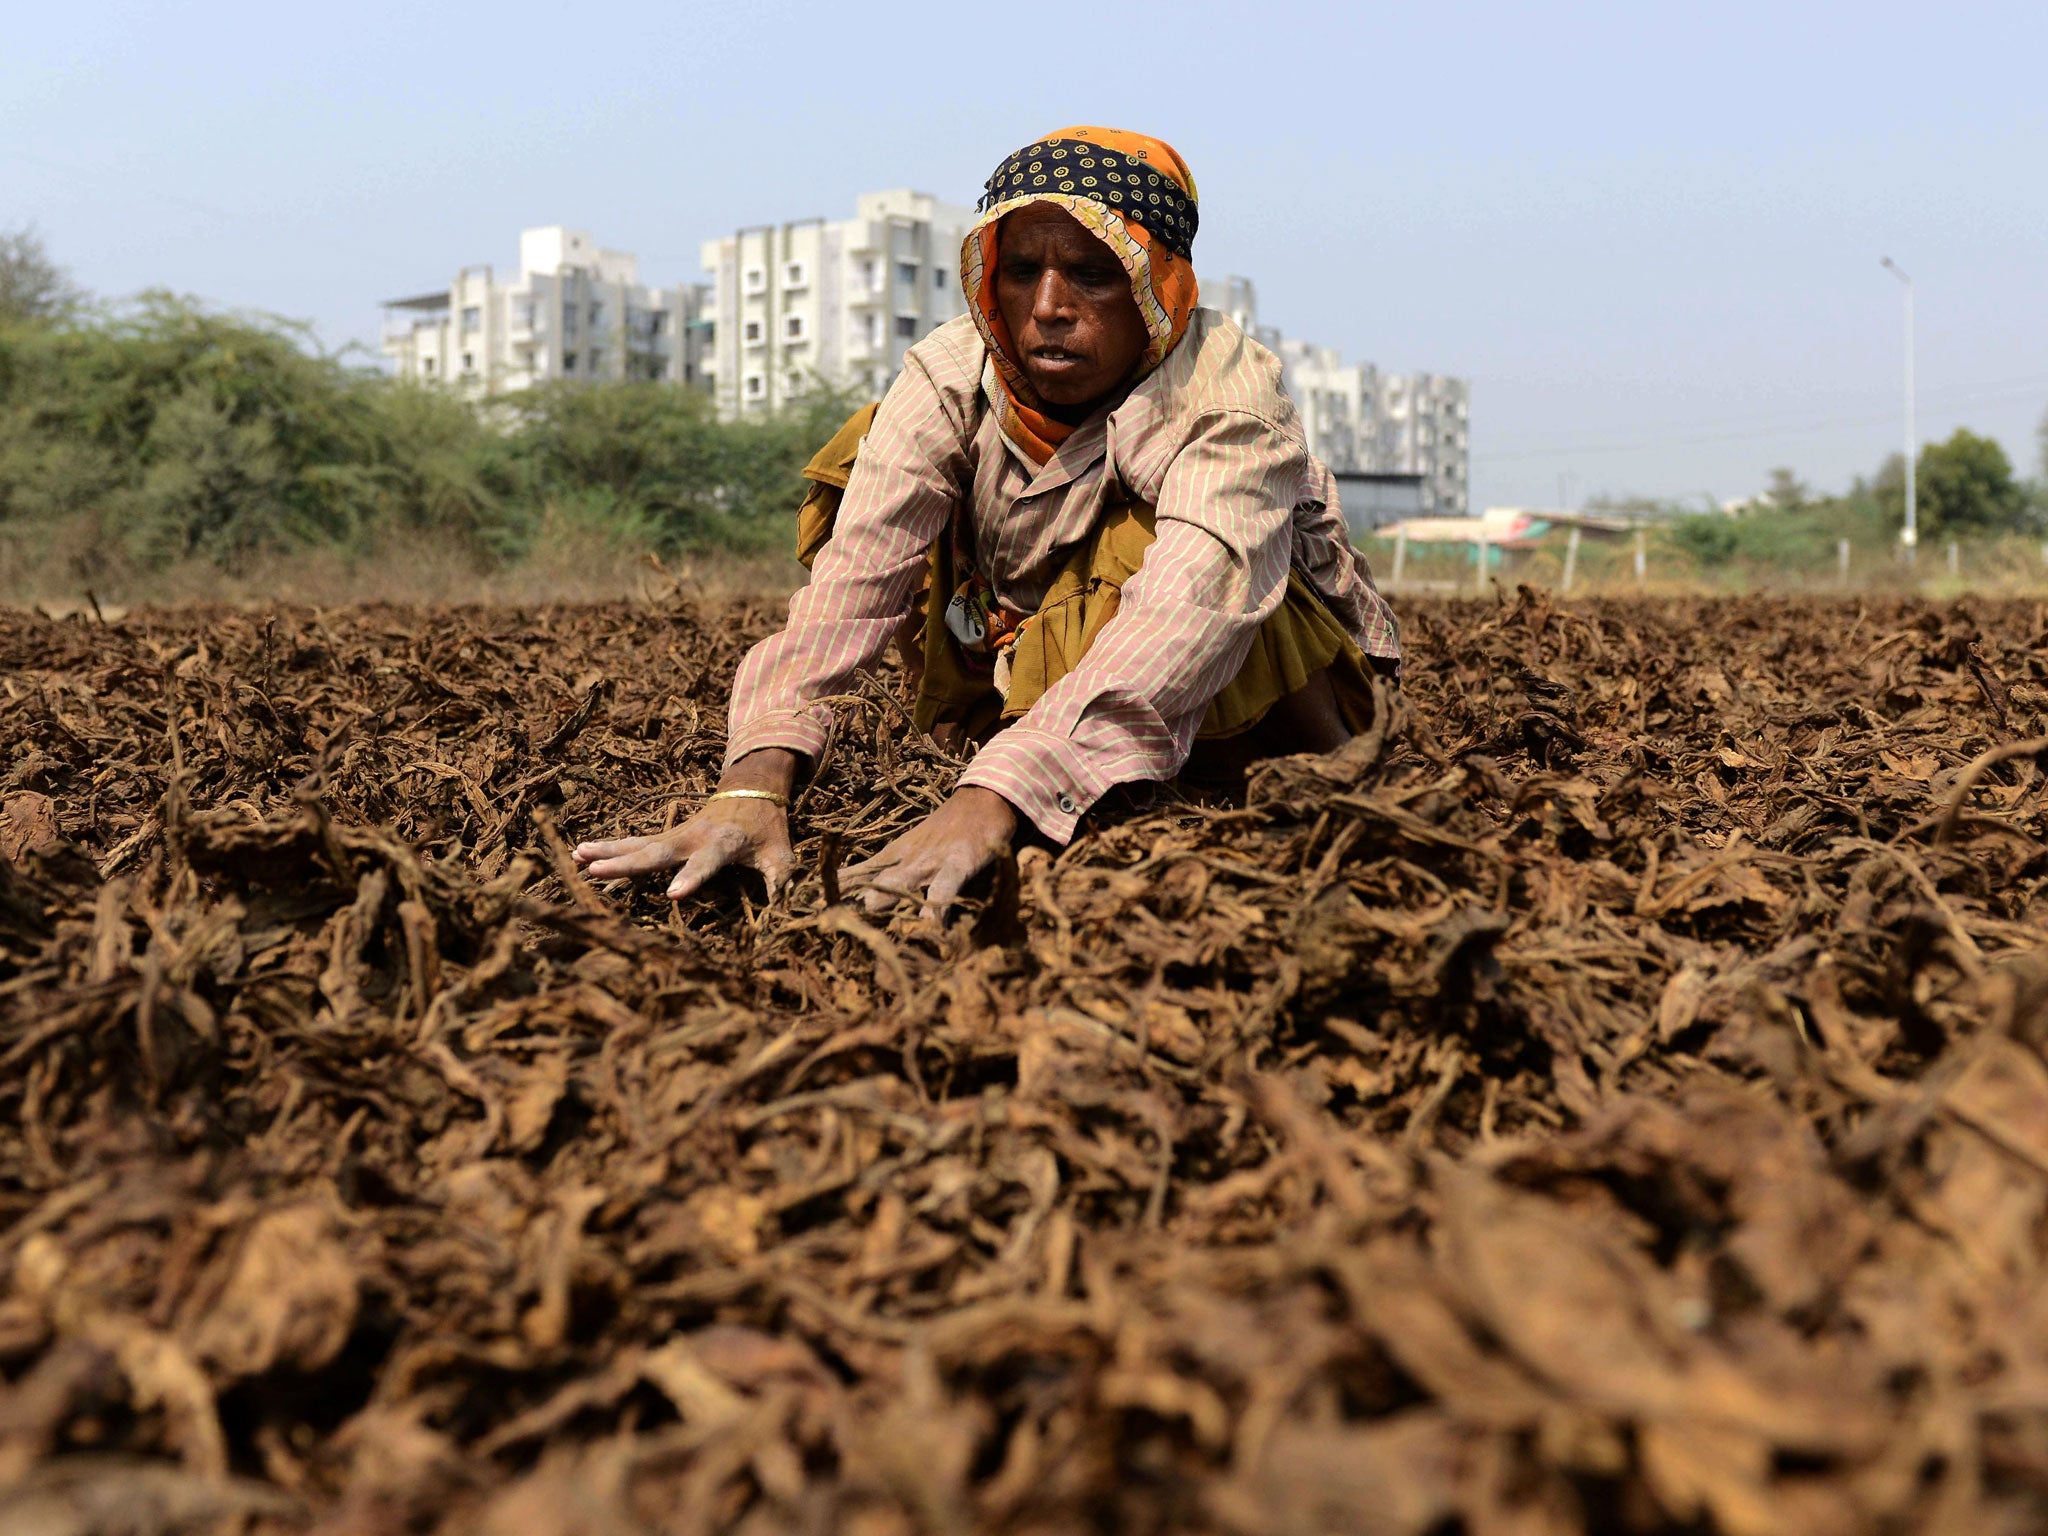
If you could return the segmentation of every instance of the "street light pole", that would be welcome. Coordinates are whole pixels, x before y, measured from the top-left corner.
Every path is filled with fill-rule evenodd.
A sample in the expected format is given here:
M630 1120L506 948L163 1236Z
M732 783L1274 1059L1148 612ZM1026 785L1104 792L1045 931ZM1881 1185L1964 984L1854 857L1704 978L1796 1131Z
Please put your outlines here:
M1901 537L1909 567L1914 563L1917 543L1915 396L1914 381L1914 288L1912 280L1888 255L1880 263L1904 284L1904 297L1905 519Z

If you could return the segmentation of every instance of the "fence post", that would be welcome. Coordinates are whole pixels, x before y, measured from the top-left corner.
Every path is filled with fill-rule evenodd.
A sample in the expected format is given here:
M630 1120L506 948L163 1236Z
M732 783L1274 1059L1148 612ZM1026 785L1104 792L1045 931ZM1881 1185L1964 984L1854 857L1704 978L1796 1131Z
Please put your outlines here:
M1840 585L1847 587L1850 581L1850 567L1851 549L1850 540L1841 537L1838 541L1837 551L1838 559L1838 577Z
M1477 570L1476 589L1483 594L1487 589L1487 567L1488 545L1483 525L1478 532L1475 544L1477 559Z
M1390 580L1390 587L1398 588L1402 584L1407 551L1407 535L1404 527L1396 527L1395 544ZM2044 546L2044 555L2048 555L2048 546Z
M1581 526L1575 523L1569 527L1561 588L1563 593L1568 595L1573 587L1581 535ZM2048 546L2044 546L2044 560L2048 560Z
M1634 571L1638 587L1646 585L1647 564L1646 553L1646 530L1639 525L1635 530L1634 545Z

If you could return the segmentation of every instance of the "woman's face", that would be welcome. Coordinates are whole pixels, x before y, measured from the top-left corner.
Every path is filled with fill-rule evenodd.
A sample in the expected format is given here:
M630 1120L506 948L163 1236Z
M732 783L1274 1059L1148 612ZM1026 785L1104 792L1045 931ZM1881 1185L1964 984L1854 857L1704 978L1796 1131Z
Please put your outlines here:
M1038 399L1053 408L1088 408L1114 391L1137 366L1149 339L1125 270L1112 251L1063 209L1038 203L1006 216L999 229L996 300L1017 354L1016 359Z

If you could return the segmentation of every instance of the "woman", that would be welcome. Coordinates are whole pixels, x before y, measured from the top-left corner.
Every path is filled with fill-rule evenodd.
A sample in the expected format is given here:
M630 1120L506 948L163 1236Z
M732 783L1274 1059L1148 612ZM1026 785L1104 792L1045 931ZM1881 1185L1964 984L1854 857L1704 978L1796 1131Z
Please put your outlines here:
M1221 315L1197 308L1191 247L1199 219L1194 177L1162 141L1117 130L1073 126L1009 156L990 179L960 259L969 312L915 346L867 430L809 584L792 599L788 626L747 655L734 681L726 764L718 791L682 826L659 836L580 845L575 858L596 879L677 870L667 893L681 900L729 865L755 868L774 893L795 869L785 808L798 771L823 748L831 698L880 658L929 589L917 723L981 741L952 796L920 824L841 877L873 907L922 894L927 913L942 914L969 881L1010 849L1024 821L1058 842L1113 784L1173 777L1201 738L1235 741L1256 755L1333 748L1370 720L1369 669L1391 670L1399 654L1397 627L1346 533L1328 471L1309 454L1274 357Z

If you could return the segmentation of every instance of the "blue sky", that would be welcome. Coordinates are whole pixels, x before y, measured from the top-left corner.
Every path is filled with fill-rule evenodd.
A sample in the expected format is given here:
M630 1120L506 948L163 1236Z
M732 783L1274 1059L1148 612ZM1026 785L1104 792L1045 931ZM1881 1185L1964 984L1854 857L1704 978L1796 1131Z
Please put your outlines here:
M2048 407L2048 4L1519 4L972 7L915 4L451 5L81 4L11 9L0 48L0 228L32 222L81 282L106 295L159 286L311 321L328 344L375 339L381 298L440 285L467 262L513 263L519 227L563 221L637 254L650 281L696 279L699 241L743 224L849 212L855 191L907 184L966 202L1006 151L1062 122L1109 121L1169 138L1195 168L1203 199L1198 268L1253 276L1266 321L1389 369L1431 368L1471 378L1476 500L1552 504L1560 492L1741 496L1781 463L1828 487L1871 468L1899 442L1900 288L1877 261L1892 254L1918 281L1922 437L1965 425L1998 435L2025 470L2039 467L2035 429Z

